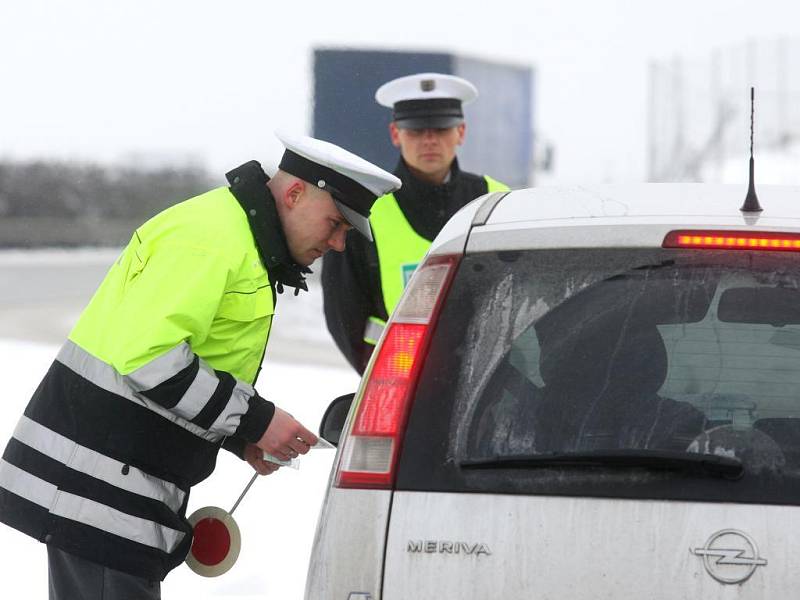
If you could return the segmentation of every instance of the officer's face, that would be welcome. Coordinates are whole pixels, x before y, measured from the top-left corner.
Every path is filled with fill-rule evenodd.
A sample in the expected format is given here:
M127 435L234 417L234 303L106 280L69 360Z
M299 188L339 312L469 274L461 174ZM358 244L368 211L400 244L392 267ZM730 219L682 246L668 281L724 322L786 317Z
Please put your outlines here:
M401 129L394 123L390 123L390 132L393 144L401 150L402 157L413 173L422 179L435 184L442 183L447 174L456 155L457 147L463 143L465 132L465 123L455 127L440 129Z
M338 210L329 193L323 191L309 184L305 184L299 189L289 190L285 199L285 210L281 211L281 219L289 250L296 263L302 266L308 266L329 250L344 251L347 232L351 227Z

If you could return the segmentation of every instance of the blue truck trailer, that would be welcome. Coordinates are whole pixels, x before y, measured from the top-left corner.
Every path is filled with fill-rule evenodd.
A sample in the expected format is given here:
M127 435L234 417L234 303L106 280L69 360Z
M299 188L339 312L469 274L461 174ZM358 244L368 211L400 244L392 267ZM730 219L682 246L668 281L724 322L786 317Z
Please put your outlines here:
M478 100L464 107L467 124L466 142L459 152L459 159L462 169L489 174L513 187L531 185L534 160L534 72L532 67L497 62L445 53L325 48L315 50L313 59L314 89L313 135L340 145L391 171L398 161L398 151L391 144L387 128L392 112L374 102L374 92L380 85L394 78L420 72L440 72L464 77L476 85L479 91Z

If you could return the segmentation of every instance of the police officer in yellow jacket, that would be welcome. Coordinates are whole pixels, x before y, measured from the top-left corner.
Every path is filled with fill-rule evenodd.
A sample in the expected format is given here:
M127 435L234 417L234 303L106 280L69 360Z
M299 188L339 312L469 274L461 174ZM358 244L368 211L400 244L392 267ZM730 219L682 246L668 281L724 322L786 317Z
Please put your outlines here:
M342 251L350 227L370 238L369 211L376 197L400 185L394 176L337 146L307 137L280 136L286 148L276 175L271 180L254 160L226 174L230 186L218 188L167 209L138 228L86 308L26 408L0 462L0 520L48 545L51 599L157 598L165 574L182 562L191 545L192 531L185 517L190 488L212 472L220 446L235 452L263 475L277 467L263 460L264 451L284 460L305 453L318 440L314 434L254 390L275 310L276 295L286 286L305 290L304 275L309 264L330 249Z
M435 73L421 73L392 80L381 86L374 95L379 104L393 109L393 119L389 126L392 144L400 149L401 156L394 173L402 180L402 190L377 199L370 217L374 235L374 243L367 240L349 240L344 254L325 256L323 268L324 309L328 328L339 348L354 368L361 374L385 323L398 301L408 279L447 220L462 207L475 198L488 192L509 189L488 176L480 176L460 170L456 154L457 147L464 142L466 130L462 106L477 98L477 90L469 81L450 75Z

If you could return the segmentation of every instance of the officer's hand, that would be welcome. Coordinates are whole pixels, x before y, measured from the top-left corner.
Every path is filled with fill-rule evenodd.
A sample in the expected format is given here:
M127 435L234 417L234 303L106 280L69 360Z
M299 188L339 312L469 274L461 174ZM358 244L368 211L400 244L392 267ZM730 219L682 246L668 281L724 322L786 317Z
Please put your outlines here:
M281 460L289 460L296 457L300 454L306 454L312 445L316 444L318 440L317 436L307 429L290 415L276 406L273 418L263 435L256 445L263 450Z
M261 475L267 475L277 471L280 467L280 465L274 463L263 459L263 450L254 444L249 444L245 447L244 454L244 458L253 468L257 472Z

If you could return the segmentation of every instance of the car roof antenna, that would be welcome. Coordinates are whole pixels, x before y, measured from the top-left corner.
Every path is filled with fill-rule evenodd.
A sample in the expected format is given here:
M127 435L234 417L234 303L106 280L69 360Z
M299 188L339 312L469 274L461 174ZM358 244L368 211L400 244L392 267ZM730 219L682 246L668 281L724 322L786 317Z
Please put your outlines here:
M749 179L749 186L745 201L740 210L742 213L759 213L763 210L759 203L755 190L754 177L753 139L754 125L754 87L751 87L751 120L750 143Z

